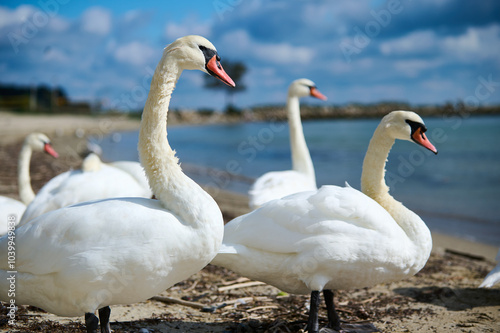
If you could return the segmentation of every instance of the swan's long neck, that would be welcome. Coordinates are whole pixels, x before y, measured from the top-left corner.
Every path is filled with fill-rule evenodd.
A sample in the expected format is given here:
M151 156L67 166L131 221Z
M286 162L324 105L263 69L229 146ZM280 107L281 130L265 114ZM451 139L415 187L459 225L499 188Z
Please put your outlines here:
M383 199L388 198L394 199L389 194L389 188L385 182L385 167L389 152L395 140L383 134L383 129L380 125L376 130L369 144L363 164L361 183L362 192L369 196L378 202Z
M32 149L29 145L25 143L22 147L19 157L18 162L18 179L19 195L22 202L27 205L34 199L35 195L31 185L30 174L30 162L32 153Z
M216 205L212 198L193 181L183 173L176 157L167 140L167 115L170 99L176 83L182 71L175 60L166 53L159 64L152 79L150 91L143 112L138 145L139 155L150 185L157 199L161 201L164 207L179 217L183 222L192 226L202 225L204 220L204 210L208 209L206 205Z
M304 136L300 113L299 97L289 95L287 102L287 109L290 135L290 139L292 159L292 169L308 176L314 183L316 182L314 168Z
M384 126L379 125L374 134L370 142L364 161L361 182L362 192L378 202L381 206L387 210L405 233L413 244L415 252L415 260L421 262L422 268L431 252L432 245L432 241L429 229L417 214L408 209L400 202L394 199L389 193L389 188L385 182L385 167L388 155L395 140L384 134Z

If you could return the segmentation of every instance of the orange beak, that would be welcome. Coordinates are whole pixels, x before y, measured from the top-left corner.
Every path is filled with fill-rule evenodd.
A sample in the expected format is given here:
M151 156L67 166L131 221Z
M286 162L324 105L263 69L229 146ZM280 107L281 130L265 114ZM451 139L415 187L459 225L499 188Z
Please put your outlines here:
M207 62L206 67L209 73L214 76L221 80L223 82L232 87L236 87L234 82L224 70L217 58L216 54Z
M413 133L412 138L415 142L428 149L437 155L438 151L437 150L431 142L427 139L426 135L422 132L422 128L420 127Z
M58 154L53 148L50 143L45 143L44 147L44 151L54 157L54 158L58 158L59 155Z
M313 97L317 98L321 100L327 100L327 97L320 92L319 91L316 87L310 87L310 95Z

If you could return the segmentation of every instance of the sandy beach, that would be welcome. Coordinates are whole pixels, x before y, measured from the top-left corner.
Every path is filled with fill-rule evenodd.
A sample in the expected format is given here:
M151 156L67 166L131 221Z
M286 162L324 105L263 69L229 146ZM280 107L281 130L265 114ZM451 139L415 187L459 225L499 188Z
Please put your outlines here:
M473 242L433 232L433 253L425 268L415 276L403 281L358 290L340 291L336 294L336 302L342 320L360 327L371 323L381 332L500 332L500 285L490 289L477 289L486 274L495 266L494 258L498 250L495 246ZM161 295L188 302L184 304L169 304L156 300L130 305L112 307L111 319L113 332L137 332L144 328L149 332L299 332L306 327L308 296L287 295L270 286L245 280L230 271L209 265L199 273L167 290ZM32 185L35 193L50 179L60 173L80 166L82 153L86 150L86 135L105 136L117 131L138 129L140 121L122 117L96 117L61 115L48 116L20 115L0 112L0 194L18 199L17 178L17 159L23 138L32 131L40 131L48 135L61 158L56 159L41 153L34 153L31 165ZM7 308L2 307L0 319L0 332L63 332L83 330L82 318L61 318L32 307L20 306L15 326L10 326L6 318ZM248 212L248 199L245 195L207 188L220 206L226 221ZM326 322L326 313L323 308L320 316L322 327ZM369 332L373 330L359 328L357 332Z

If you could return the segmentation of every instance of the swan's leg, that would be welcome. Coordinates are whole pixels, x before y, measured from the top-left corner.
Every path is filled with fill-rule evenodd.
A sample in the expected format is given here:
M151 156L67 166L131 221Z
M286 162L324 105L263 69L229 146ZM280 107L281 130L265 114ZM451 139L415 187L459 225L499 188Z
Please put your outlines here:
M99 316L101 329L101 333L111 333L110 325L109 320L111 311L109 307L110 306L107 306L102 308L98 310Z
M307 327L307 331L310 333L318 333L319 331L318 314L320 299L320 292L318 291L312 291L311 294L310 305L310 309Z
M97 317L94 313L85 313L85 322L87 333L97 333L97 330L99 321Z
M340 323L340 319L335 309L334 300L334 292L331 290L324 290L323 292L326 306L327 308L328 322L328 326L326 327L333 329L339 332L341 328Z

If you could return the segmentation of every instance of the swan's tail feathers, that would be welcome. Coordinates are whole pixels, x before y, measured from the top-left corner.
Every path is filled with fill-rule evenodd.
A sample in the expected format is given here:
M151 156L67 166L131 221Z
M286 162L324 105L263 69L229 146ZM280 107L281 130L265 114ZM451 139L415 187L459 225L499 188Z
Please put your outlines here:
M230 245L222 244L219 250L219 255L220 253L229 254L236 254L237 252L236 248L235 247Z
M345 181L345 187L347 188L351 188L353 187L349 185L347 181Z
M490 288L496 284L500 283L500 264L499 264L488 274L480 285L479 288Z

